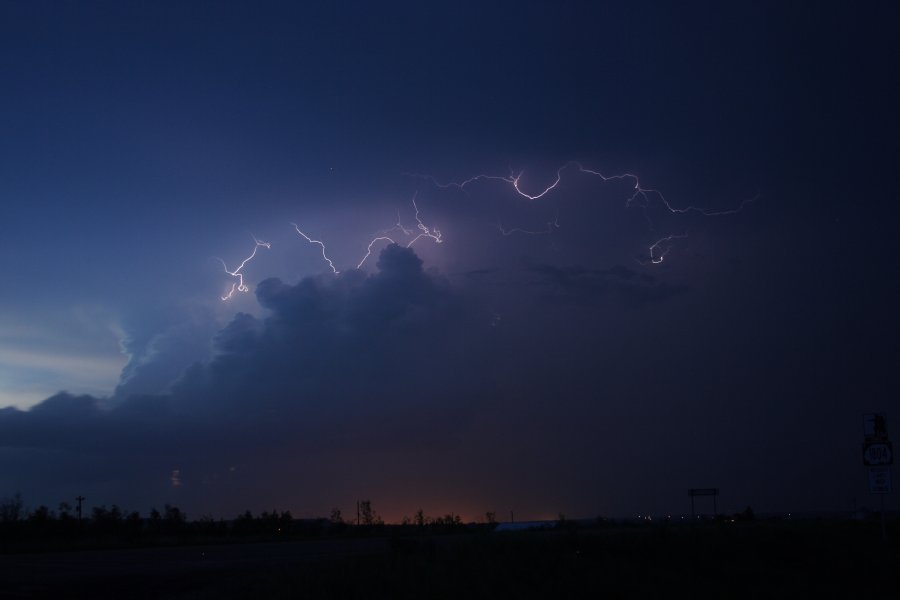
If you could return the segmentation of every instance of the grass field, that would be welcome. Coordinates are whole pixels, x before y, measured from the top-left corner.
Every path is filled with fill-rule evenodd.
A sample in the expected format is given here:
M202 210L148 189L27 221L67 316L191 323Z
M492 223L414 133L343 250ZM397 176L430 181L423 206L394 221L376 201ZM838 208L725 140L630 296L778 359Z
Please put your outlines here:
M462 533L442 536L416 535L200 546L185 546L0 556L0 589L5 597L176 598L582 598L664 597L739 598L900 598L900 528L892 522L889 542L882 542L877 522L786 521L741 523L707 523L694 526L617 526L509 533Z

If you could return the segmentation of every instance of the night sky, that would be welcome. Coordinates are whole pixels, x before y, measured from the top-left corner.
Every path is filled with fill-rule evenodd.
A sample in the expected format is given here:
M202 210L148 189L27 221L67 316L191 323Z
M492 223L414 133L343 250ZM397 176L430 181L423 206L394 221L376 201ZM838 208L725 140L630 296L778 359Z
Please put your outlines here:
M889 428L900 432L898 320L898 10L895 3L441 2L36 2L0 4L0 498L20 491L29 507L74 499L141 510L172 502L194 517L276 508L317 517L367 498L388 521L423 510L477 519L489 510L522 518L687 513L689 487L719 487L719 508L763 512L838 511L872 503L861 459L862 414L887 411ZM239 278L228 274L256 249L240 272L248 289L222 301Z

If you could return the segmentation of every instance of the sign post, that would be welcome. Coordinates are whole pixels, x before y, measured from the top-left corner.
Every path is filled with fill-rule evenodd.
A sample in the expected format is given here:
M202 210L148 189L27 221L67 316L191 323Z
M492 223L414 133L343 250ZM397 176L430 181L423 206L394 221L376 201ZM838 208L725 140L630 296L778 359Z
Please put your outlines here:
M887 541L885 509L885 495L892 492L892 472L893 456L892 445L888 438L886 416L882 413L864 414L863 464L867 467L870 493L879 495L880 503L882 538Z

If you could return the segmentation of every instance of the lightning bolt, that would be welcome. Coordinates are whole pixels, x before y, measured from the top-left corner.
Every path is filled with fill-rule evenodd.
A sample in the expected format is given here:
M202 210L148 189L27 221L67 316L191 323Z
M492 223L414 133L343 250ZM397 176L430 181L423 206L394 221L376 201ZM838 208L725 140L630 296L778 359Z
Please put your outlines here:
M420 212L416 202L418 191L412 197L412 203L414 210L417 230L409 229L404 226L398 209L398 219L395 225L376 234L368 243L366 252L355 268L360 269L371 255L373 246L382 240L392 244L399 244L396 240L387 234L397 231L408 237L416 234L414 238L404 246L408 248L421 238L427 237L439 244L444 242L441 231L435 227L429 227L420 219ZM291 223L299 235L312 244L318 244L321 248L323 258L335 275L341 273L335 267L333 262L327 255L325 244L321 241L312 239L302 231L296 223Z
M429 237L439 244L443 242L441 232L436 227L432 230L423 224L419 216L420 212L416 203L417 191L413 197L412 202L415 212L415 219L417 222L417 228L422 232L406 245L407 248L411 247L417 240L423 237Z
M509 236L518 233L529 235L548 235L552 234L553 230L560 228L559 220L558 213L553 221L547 221L547 229L537 231L518 228L505 229L501 223L497 224L500 233L504 236Z
M386 241L394 244L398 243L392 238L387 235L388 234L398 230L404 235L408 236L412 235L415 231L405 227L402 223L399 208L397 214L397 222L390 228L378 232L375 237L371 240L367 246L367 251L355 268L360 269L372 253L372 248L378 241Z
M398 243L390 237L386 236L378 236L371 240L368 245L366 254L362 258L355 268L360 269L372 253L372 249L373 245L380 241L386 241L392 244Z
M420 218L420 212L416 202L418 191L413 195L412 202L415 212L415 219L417 223L417 230L421 232L405 245L407 248L411 247L416 241L423 237L428 237L434 240L437 244L443 243L442 235L439 229L435 228L430 228L424 224ZM371 255L373 245L380 241L385 241L396 244L397 242L391 237L383 235L399 229L404 235L409 236L414 234L415 230L408 229L402 225L400 215L398 210L398 221L392 228L383 231L376 237L369 242L366 253L359 262L356 268L360 269L362 266Z
M252 253L239 264L233 271L229 270L225 262L220 258L216 258L222 265L227 274L238 279L232 285L232 287L226 295L221 297L221 301L226 301L233 297L235 292L246 292L250 289L244 284L243 275L241 272L245 265L253 259L260 247L271 248L271 244L267 242L263 242L257 239L251 234L255 244Z
M603 182L619 180L630 180L633 184L633 191L624 204L628 208L636 206L641 208L652 231L654 226L647 212L653 198L657 199L662 206L672 214L695 213L709 217L732 215L741 212L745 207L758 199L760 194L744 200L733 208L714 209L695 206L675 207L659 190L643 186L639 177L635 174L629 172L611 175L587 168L577 161L569 161L557 169L555 178L552 183L536 193L529 193L523 190L519 183L525 171L512 172L507 176L479 174L460 182L443 183L430 175L407 173L405 175L429 181L438 188L445 189L455 188L465 192L466 187L481 181L499 181L509 184L518 195L531 201L541 199L559 186L566 170L574 169L583 174L599 177ZM658 240L649 247L650 263L660 264L673 246L668 242L688 236L684 234L667 236ZM498 226L502 235L508 236L514 233L533 235L541 235L551 233L554 227L559 228L558 219L548 224L547 231L531 231L519 228L508 229Z
M484 181L498 181L510 185L516 194L528 200L534 201L545 197L559 186L566 171L574 170L582 174L598 177L604 182L627 180L633 184L632 192L625 202L625 208L637 207L641 209L652 232L654 227L646 209L655 201L671 214L695 213L707 217L723 216L736 214L759 198L759 194L743 201L731 208L708 208L691 205L682 207L674 206L659 190L644 186L637 175L629 172L610 175L584 167L580 162L570 161L557 169L553 181L543 189L530 193L520 185L525 170L516 173L511 168L509 176L479 174L460 182L442 183L430 175L408 173L404 175L430 181L435 187L444 189L455 188L464 192L468 186ZM416 228L411 229L404 226L398 209L397 221L393 226L374 235L367 245L366 252L355 267L360 270L371 255L373 247L379 242L398 243L393 235L395 231L408 238L413 237L404 246L408 248L424 237L430 238L437 244L443 243L443 234L437 227L429 226L423 222L417 202L417 191L412 198ZM256 255L260 247L271 248L271 243L261 241L253 237L255 245L251 254L240 263L234 270L230 270L222 259L217 258L227 274L236 279L228 293L220 298L225 301L233 297L236 292L246 292L250 289L245 285L242 270ZM648 248L649 260L640 260L641 264L661 264L674 247L674 241L689 237L685 233L668 235L658 239ZM546 230L531 230L517 227L505 228L499 222L497 226L501 235L510 236L515 234L532 235L549 235L560 228L558 211L553 221L548 221ZM324 242L310 237L295 223L291 223L297 233L309 243L319 246L324 260L335 276L340 273L329 256Z
M561 171L566 167L561 167L557 172L557 177L555 182L541 192L535 195L530 195L522 191L519 186L519 182L524 171L508 176L502 176L482 174L477 175L461 182L456 182L442 183L432 176L414 173L405 173L405 175L430 181L435 187L443 189L455 188L463 191L469 185L481 181L488 181L492 180L501 181L511 184L518 194L530 200L535 200L540 198L547 194L559 184L561 180Z
M306 235L303 231L301 231L296 223L291 223L299 235L306 239L309 243L319 245L321 248L323 258L327 263L335 275L339 274L339 272L335 267L331 259L326 255L326 248L323 242L319 240L315 240Z
M649 247L649 262L652 264L659 264L663 262L666 256L671 250L673 246L670 242L677 239L683 239L689 236L686 234L673 234L657 240L654 244ZM647 261L637 261L643 264L647 264Z
M374 235L381 236L385 236L393 231L400 230L403 234L408 236L413 234L414 231L403 226L401 220L400 210L398 208L397 213L397 223L390 228L381 231Z

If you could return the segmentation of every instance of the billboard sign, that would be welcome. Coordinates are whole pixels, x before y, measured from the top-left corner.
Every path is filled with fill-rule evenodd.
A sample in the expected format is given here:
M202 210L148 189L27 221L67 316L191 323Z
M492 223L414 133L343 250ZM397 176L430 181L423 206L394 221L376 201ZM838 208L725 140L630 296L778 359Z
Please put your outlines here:
M892 492L892 482L891 469L888 467L873 467L868 470L869 476L869 484L870 492L874 494L887 494Z
M886 417L884 413L870 413L864 415L864 438L866 442L885 441L888 439L888 435L886 423Z
M863 450L863 458L865 466L880 466L893 464L892 447L891 442L876 442L864 443Z

